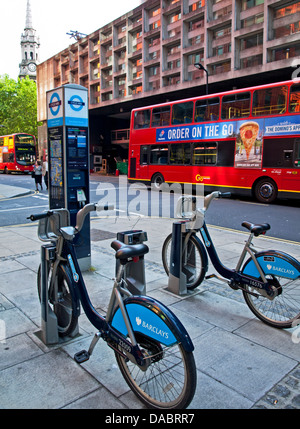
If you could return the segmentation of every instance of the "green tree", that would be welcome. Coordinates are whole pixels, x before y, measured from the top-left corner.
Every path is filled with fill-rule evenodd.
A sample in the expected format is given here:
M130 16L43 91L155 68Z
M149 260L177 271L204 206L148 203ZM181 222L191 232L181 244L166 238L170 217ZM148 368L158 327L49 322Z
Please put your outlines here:
M24 79L16 81L7 75L4 75L0 77L0 134L4 135L21 132L35 135L37 138L37 128L39 124L37 122L37 92L36 83L27 77Z

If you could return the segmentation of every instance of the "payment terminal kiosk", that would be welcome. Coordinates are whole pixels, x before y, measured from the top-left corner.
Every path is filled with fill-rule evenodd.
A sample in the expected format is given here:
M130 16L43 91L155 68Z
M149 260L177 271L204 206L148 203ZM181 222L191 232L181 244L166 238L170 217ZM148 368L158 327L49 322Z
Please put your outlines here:
M50 209L67 208L70 212L70 219L72 226L76 226L76 214L85 204L89 203L89 134L88 111L88 90L83 86L72 84L68 84L47 92L47 115L48 137L49 199ZM84 271L90 268L91 264L90 229L90 219L87 215L81 234L75 238L76 251L80 267Z

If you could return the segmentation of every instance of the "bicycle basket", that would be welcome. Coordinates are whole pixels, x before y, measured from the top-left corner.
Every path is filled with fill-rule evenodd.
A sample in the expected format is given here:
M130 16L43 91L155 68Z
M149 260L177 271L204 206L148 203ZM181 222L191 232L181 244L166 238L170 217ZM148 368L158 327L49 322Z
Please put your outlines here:
M65 227L70 225L70 215L68 210L63 208L63 209L54 210L52 215L45 218L39 220L38 229L38 236L41 241L49 241L57 239L61 235L60 228Z

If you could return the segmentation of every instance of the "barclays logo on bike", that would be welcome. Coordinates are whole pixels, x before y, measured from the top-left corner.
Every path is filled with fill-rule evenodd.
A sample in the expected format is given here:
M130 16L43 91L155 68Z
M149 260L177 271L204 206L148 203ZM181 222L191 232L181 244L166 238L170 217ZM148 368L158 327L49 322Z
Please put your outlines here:
M272 266L271 264L267 264L267 269L270 271L275 271L279 272L283 274L287 274L293 276L295 274L294 270L288 269L281 267Z
M151 324L144 321L139 317L137 315L136 320L136 324L151 332L164 338L164 339L168 339L169 338L169 334L155 326L151 325Z

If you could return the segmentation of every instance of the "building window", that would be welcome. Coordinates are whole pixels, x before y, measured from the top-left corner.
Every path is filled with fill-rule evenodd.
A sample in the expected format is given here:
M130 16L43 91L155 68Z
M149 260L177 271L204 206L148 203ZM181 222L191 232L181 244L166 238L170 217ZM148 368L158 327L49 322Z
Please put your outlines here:
M241 50L243 50L251 48L256 47L263 44L263 33L259 33L248 37L242 38L241 39Z
M278 28L277 28L274 30L275 38L279 38L289 36L296 33L299 33L300 29L300 22L298 21L295 22Z
M264 3L264 0L242 0L242 10L244 11L256 6L257 6Z
M300 55L300 44L296 44L298 45L290 45L289 47L285 47L274 49L271 50L271 61L275 61L284 60L290 58L299 57Z
M180 60L178 59L179 60L174 60L167 63L167 70L172 70L176 68L179 68L180 66Z
M189 12L193 12L200 8L205 6L205 0L200 0L202 1L198 1L190 5L189 6Z
M231 14L232 10L232 5L225 7L213 13L213 18L214 20L225 17L226 16L230 14Z
M264 14L262 13L255 15L242 20L241 21L241 28L246 28L252 26L256 24L259 24L264 22Z
M211 70L213 75L225 73L229 72L231 69L231 61L227 61L225 62L214 64L211 65Z
M231 52L231 43L226 43L228 44L221 45L213 48L212 52L212 56L219 56L223 54L226 54Z
M181 18L181 13L175 12L177 13L172 14L168 16L168 24L171 24L180 20Z
M202 18L198 18L193 20L188 23L188 31L193 31L199 28L205 27L204 26L204 16L200 17Z
M300 2L297 2L295 3L282 8L276 10L275 13L274 19L280 18L294 14L298 12L300 12Z
M262 65L263 61L263 57L262 54L260 54L258 55L252 56L241 59L240 64L241 69Z
M192 54L188 55L188 65L194 65L196 63L202 63L204 60L204 50L201 50L200 52L196 54Z
M214 40L218 40L218 39L222 38L231 34L231 26L227 26L213 31L213 38Z

